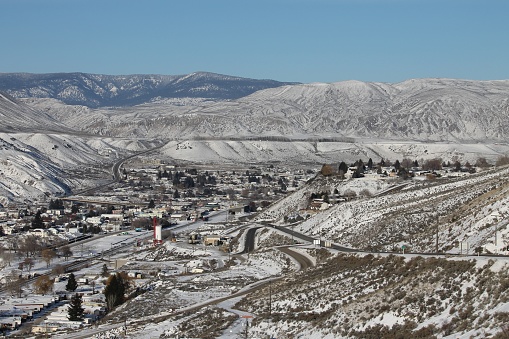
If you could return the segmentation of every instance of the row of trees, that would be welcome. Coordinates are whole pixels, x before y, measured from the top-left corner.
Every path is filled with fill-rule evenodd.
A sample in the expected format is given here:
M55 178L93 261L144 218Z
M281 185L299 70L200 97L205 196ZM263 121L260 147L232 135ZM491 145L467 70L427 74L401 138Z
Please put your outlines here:
M420 167L418 161L405 158L401 161L397 160L394 163L387 159L383 159L375 165L370 157L366 164L360 159L349 165L342 161L338 167L337 173L343 178L350 168L355 168L352 177L355 178L361 177L366 170L376 168L378 173L382 173L382 167L393 167L397 173L408 174L411 168L421 168L422 170L435 171L441 170L445 168L449 168L454 171L460 171L464 168L467 170L473 171L473 167L486 168L492 166L484 157L478 158L473 166L468 161L463 164L458 160L448 161L446 162L439 158L425 160ZM325 176L329 176L337 172L332 165L324 164L321 170L321 174ZM509 165L509 156L500 156L495 163L496 166L500 166Z
M46 244L42 242L40 238L34 235L28 235L21 240L15 238L9 239L9 248L0 247L0 257L10 265L12 261L15 257L21 257L23 256L27 258L34 257L40 255L47 264L48 266L55 257L59 255L65 257L66 261L73 253L68 245L61 246L56 250L52 248L47 248Z

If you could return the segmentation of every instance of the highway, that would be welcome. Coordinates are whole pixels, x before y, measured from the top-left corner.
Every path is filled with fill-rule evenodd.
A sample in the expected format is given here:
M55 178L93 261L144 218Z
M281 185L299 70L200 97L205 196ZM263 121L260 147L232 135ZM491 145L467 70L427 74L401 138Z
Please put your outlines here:
M217 304L224 301L251 293L257 290L265 288L270 284L281 279L285 278L285 276L275 278L269 278L255 283L243 289L228 296L216 298L208 301L189 306L167 314L159 316L152 316L128 322L126 326L142 326L149 323L158 323L179 315L189 312L197 311L205 307ZM70 333L63 335L54 336L51 338L80 339L85 339L97 334L106 332L107 331L124 327L125 323L121 321L115 324L103 325L97 328L88 328L76 333ZM304 270L314 266L312 261L304 255L291 250L286 246L284 247L278 247L277 249L293 258L300 266L299 270ZM235 255L247 254L253 251L255 247L256 233L258 230L267 226L258 226L247 229L244 246L244 250ZM180 226L180 229L190 225L189 224Z
M108 186L121 180L122 176L120 172L120 168L124 162L135 157L149 153L159 149L165 146L167 143L167 142L150 149L133 154L124 158L119 159L112 165L111 172L113 180L109 181L102 185L96 186L79 191L73 193L70 195L81 195L90 191L99 190ZM79 201L68 197L66 197L61 200Z

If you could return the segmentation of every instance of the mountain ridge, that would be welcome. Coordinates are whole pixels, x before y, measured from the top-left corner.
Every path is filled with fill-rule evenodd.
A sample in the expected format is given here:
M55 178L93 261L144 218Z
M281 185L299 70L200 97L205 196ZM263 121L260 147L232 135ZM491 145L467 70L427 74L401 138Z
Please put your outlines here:
M110 106L130 106L148 102L155 98L181 98L185 97L224 100L235 99L265 88L279 86L293 83L270 80L260 80L224 75L208 72L196 72L184 75L160 75L152 74L110 75L74 72L72 73L45 73L41 74L27 73L0 73L0 90L16 98L27 98L31 97L59 99L67 104L82 105L95 108Z
M101 136L115 136L141 138L158 138L168 139L281 137L291 139L327 138L403 140L426 142L505 142L509 137L509 80L482 81L435 78L423 79L411 79L395 84L352 80L332 83L290 84L275 83L280 86L257 90L242 78L202 72L180 76L156 76L146 75L127 77L121 81L132 81L128 91L133 97L122 102L141 102L137 105L117 107L92 107L85 105L69 105L61 98L38 99L42 94L35 90L30 93L10 89L7 93L20 96L24 93L29 98L19 99L31 107L43 112L72 129ZM119 80L122 76L89 75L82 73L74 73L84 77L80 81L95 77L113 87L108 77ZM74 74L65 84L59 84L72 98L86 89L73 90L69 82L76 81ZM158 95L166 85L172 88L172 97ZM58 83L60 76L46 75ZM241 97L226 100L234 92ZM140 90L135 90L140 83L145 83ZM35 77L32 73L21 77ZM155 90L148 95L147 88ZM93 81L87 88L93 87Z
M327 84L316 83L310 84L287 85L258 91L238 99L225 101L200 101L181 104L152 102L137 106L114 109L91 109L86 116L72 114L65 118L69 126L86 130L103 135L117 135L125 137L160 137L168 139L218 138L285 137L291 139L301 139L321 137L338 138L401 140L428 142L505 142L509 137L509 81L471 81L438 79L409 80L396 84L350 81ZM46 103L43 108L49 112L66 109Z

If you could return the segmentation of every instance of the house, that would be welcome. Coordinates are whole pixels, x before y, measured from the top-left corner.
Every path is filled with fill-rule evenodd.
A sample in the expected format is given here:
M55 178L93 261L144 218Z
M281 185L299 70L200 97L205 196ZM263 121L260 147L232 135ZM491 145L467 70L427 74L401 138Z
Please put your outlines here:
M29 230L29 234L30 233L34 235L38 236L42 238L44 238L48 237L48 231L44 229L32 229L34 230Z
M209 245L218 246L229 243L231 239L231 237L222 235L206 235L203 239L204 246L205 245Z
M35 324L32 328L32 333L50 333L58 331L60 328L60 324L48 321L44 321L36 325Z
M19 327L21 324L21 319L20 317L12 316L4 317L0 316L0 328L4 329L13 330L19 328Z
M315 199L310 203L309 208L309 209L314 210L325 210L329 208L330 206L330 204L324 201L322 200L324 199Z
M172 220L177 221L182 221L187 220L188 216L185 214L172 214L171 217Z
M205 208L211 211L214 210L218 210L220 207L219 203L207 203L205 206Z

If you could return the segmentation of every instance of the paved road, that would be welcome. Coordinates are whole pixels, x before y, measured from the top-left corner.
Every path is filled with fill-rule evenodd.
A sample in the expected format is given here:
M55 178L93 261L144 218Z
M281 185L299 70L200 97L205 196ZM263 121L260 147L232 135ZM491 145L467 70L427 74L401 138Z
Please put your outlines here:
M259 226L257 227L249 228L247 231L246 235L245 240L244 250L238 254L246 254L251 252L255 250L255 246L256 232L259 229L263 227Z
M227 300L248 294L264 288L269 284L285 277L279 277L277 278L271 278L255 283L249 287L240 291L227 296L218 298L173 312L166 315L146 317L145 319L130 321L127 325L129 326L141 326L150 323L159 323L182 313L197 311L207 306L214 305ZM74 339L84 339L89 338L93 335L117 328L122 328L125 324L122 322L114 324L105 325L98 328L88 328L83 330L78 333L71 333L64 335L54 336L51 338ZM300 265L300 270L306 269L310 267L314 266L312 261L304 255L291 250L287 247L280 247L279 250L295 259ZM245 240L244 250L239 254L245 254L254 250L255 240L255 234L258 229L262 228L262 226L252 228L248 229Z
M306 256L302 254L292 250L290 248L286 247L281 247L277 249L295 259L298 262L300 266L300 270L304 270L306 269L314 266L314 263Z
M121 179L120 168L120 167L125 161L141 155L146 154L159 149L166 145L168 143L167 142L160 145L150 149L136 153L125 158L121 159L114 163L112 167L112 174L116 182L117 181Z
M291 226L286 227L278 226L271 224L267 224L267 225L285 233L286 233L296 238L303 240L307 242L314 243L315 240L320 240L320 245L321 247L325 247L325 241L311 237L295 231L291 228ZM344 252L360 252L357 250L338 245L334 244L331 244L331 248Z

